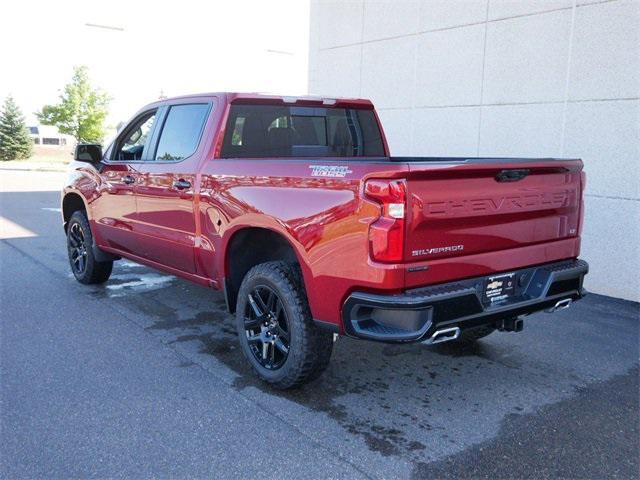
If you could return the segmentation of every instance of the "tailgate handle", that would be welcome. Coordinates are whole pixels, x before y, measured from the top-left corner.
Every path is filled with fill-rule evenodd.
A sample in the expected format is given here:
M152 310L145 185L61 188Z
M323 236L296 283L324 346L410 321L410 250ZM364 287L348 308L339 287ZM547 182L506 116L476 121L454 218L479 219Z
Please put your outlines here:
M499 182L513 182L518 181L526 177L529 173L529 169L511 169L507 170L503 170L498 173L495 178Z

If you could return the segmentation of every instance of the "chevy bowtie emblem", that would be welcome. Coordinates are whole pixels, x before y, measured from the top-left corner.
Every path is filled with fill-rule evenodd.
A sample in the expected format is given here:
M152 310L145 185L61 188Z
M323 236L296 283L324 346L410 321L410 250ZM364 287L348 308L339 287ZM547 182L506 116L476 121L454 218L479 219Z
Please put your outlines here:
M487 285L487 289L494 290L492 289L496 289L502 286L503 282L501 281L497 281L497 280L492 282Z

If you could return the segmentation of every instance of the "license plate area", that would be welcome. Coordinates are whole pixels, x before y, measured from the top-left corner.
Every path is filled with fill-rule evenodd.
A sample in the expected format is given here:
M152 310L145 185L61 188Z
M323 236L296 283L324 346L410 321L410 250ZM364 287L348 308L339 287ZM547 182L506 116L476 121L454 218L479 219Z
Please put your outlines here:
M515 273L509 273L488 277L485 281L484 285L483 298L484 302L491 305L503 302L514 296L516 281Z

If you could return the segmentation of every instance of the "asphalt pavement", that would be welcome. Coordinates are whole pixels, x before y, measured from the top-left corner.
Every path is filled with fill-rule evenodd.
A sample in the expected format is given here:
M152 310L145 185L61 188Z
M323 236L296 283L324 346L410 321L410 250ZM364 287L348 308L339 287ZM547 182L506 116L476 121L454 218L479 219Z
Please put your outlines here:
M124 260L117 263L110 281L101 286L84 286L75 282L69 270L60 219L58 189L65 176L59 173L0 170L0 478L300 478L639 478L639 360L639 304L592 294L566 311L528 316L523 333L496 333L466 349L447 344L398 346L338 338L329 370L319 380L293 392L276 392L256 380L244 361L221 294Z

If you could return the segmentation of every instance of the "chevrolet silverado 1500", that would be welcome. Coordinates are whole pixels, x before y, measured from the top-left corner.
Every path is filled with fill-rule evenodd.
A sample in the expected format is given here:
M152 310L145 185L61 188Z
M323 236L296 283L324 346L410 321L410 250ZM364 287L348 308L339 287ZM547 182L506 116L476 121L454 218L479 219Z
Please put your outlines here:
M335 334L383 342L472 342L495 331L521 331L524 316L539 311L565 308L584 295L582 283L589 266L579 257L585 181L581 160L496 158L415 158L391 156L377 115L370 101L358 99L299 98L216 92L164 100L143 107L103 152L101 145L78 144L71 178L62 193L62 214L71 269L77 280L86 284L108 281L114 261L123 257L224 292L229 311L234 314L241 350L259 376L279 389L297 386L320 375L329 362Z

